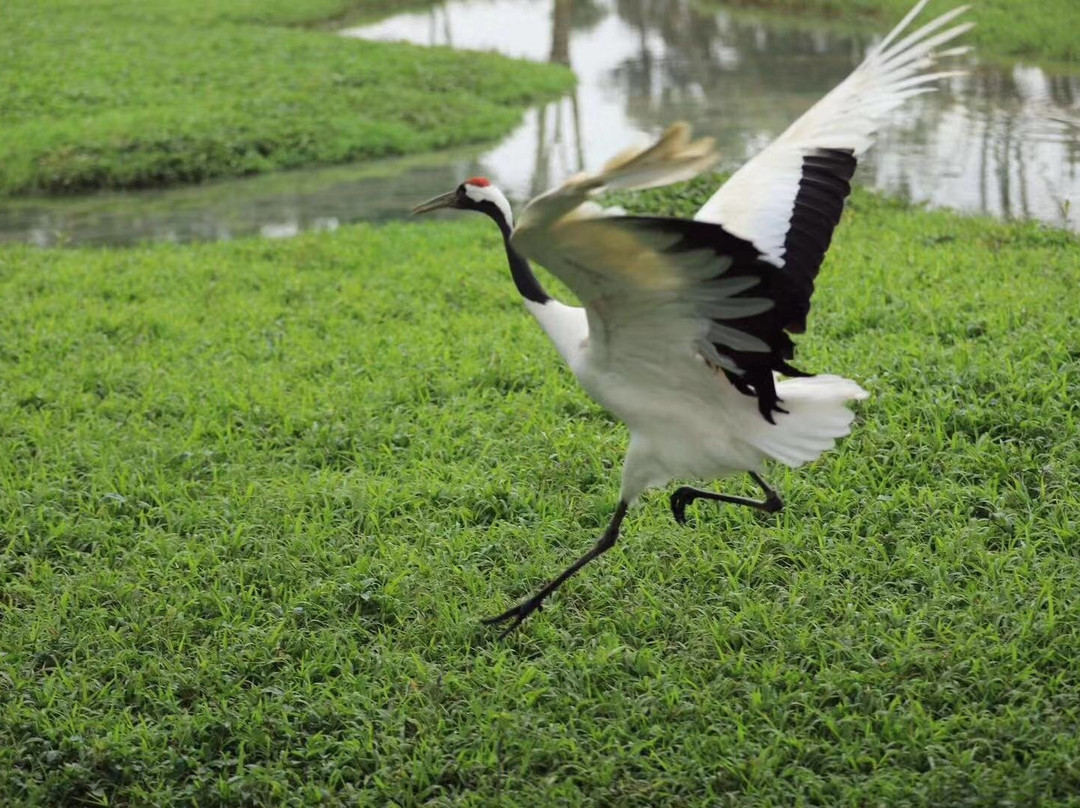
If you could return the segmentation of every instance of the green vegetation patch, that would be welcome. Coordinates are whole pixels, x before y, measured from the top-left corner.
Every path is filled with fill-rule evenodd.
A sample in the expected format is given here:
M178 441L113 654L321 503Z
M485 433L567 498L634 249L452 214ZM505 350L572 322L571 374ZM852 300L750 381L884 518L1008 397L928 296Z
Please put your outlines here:
M10 79L0 84L0 193L59 192L166 185L312 165L405 154L496 138L514 127L526 103L564 91L574 79L563 67L520 62L493 55L351 40L323 32L257 24L265 22L295 22L299 11L292 4L269 2L175 4L163 1L88 6L58 1L15 0L6 4L0 35L0 71ZM340 12L344 3L327 1L300 5L311 15Z
M1002 57L1020 57L1080 68L1080 39L1077 35L1078 9L1075 0L975 0L965 19L976 21L977 27L967 36L981 54ZM873 19L883 32L901 19L915 5L915 0L723 0L723 5L754 7L832 18L857 19ZM937 14L965 3L961 0L932 0L921 18L928 21ZM696 0L701 4L712 8L720 4L715 0Z
M699 503L688 529L673 523L664 491L646 496L616 548L568 584L513 638L500 643L477 623L538 587L594 541L614 505L627 434L581 392L515 294L494 226L478 218L348 229L290 240L117 250L0 248L0 442L0 803L7 805L141 804L576 805L662 806L1075 805L1080 788L1080 394L1080 242L1065 232L911 209L857 192L820 278L809 333L799 338L799 366L854 377L871 392L849 439L808 468L768 471L788 505L777 517ZM712 188L707 182L653 196L654 204L685 214ZM751 493L741 478L723 489Z

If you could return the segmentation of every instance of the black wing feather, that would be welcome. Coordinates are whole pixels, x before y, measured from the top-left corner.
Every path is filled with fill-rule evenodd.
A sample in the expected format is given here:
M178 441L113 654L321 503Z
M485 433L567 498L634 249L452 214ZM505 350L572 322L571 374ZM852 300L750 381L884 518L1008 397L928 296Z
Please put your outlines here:
M854 173L857 161L851 149L818 149L804 157L799 188L795 198L783 256L785 270L790 273L804 299L786 329L794 333L802 333L805 329L815 280L843 210L844 203L851 190L850 181Z
M676 256L680 253L712 250L717 257L718 275L702 282L704 288L711 282L740 277L753 277L757 283L730 298L766 298L774 302L773 307L763 312L740 318L714 318L714 322L755 338L767 346L765 351L741 350L721 342L712 342L713 347L737 369L720 368L739 392L757 397L759 412L771 423L775 423L773 413L786 412L779 404L773 375L774 371L790 376L808 376L789 363L794 354L794 344L786 329L808 305L812 283L808 290L800 277L763 259L761 253L753 244L730 233L718 224L674 218L629 216L609 219L607 225L624 225L636 231L658 231L680 237L660 253Z

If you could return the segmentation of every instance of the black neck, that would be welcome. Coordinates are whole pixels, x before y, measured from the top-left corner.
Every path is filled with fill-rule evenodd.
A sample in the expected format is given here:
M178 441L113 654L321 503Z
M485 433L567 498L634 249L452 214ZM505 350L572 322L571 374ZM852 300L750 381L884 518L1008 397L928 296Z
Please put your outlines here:
M505 248L510 266L512 277L519 292L524 298L530 301L543 304L550 300L550 296L545 291L532 271L528 262L512 245L508 236L504 235Z
M509 224L501 214L489 214L498 225L503 235L505 248L513 280L520 294L527 300L542 304L548 302L551 298L545 291L532 271L527 259L516 250L511 243L512 230Z

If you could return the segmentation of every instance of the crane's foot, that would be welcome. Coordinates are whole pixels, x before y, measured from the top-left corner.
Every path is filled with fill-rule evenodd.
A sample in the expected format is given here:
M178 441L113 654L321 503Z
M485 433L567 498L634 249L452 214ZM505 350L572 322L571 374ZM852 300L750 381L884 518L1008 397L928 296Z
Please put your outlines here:
M694 488L683 486L672 493L670 500L670 505L675 521L681 525L686 525L686 517L685 513L686 507L690 504L697 498Z
M774 513L780 511L783 507L783 502L779 495L757 473L751 473L752 478L763 490L765 496L763 500L754 500L749 498L712 492L687 486L681 487L671 494L670 503L673 516L679 524L686 525L686 518L685 511L687 506L697 499L705 499L750 507L768 513Z
M768 496L761 502L760 510L767 513L775 513L781 511L784 506L783 501L775 491L770 491Z
M486 625L497 625L511 621L500 635L499 640L503 639L515 630L531 613L542 611L544 596L537 595L509 609L500 615L484 619L480 622Z

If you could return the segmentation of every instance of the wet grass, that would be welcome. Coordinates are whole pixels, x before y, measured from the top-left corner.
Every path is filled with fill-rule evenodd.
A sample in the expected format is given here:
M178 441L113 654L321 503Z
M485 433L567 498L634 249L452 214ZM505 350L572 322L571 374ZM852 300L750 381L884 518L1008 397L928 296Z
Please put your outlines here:
M574 80L562 67L524 63L489 54L467 54L395 44L363 42L285 25L321 19L361 4L324 0L288 3L271 0L171 2L125 2L87 6L62 0L11 0L5 4L0 35L0 71L11 80L0 83L0 193L59 192L162 186L308 166L414 153L497 138L517 125L525 104L563 92ZM375 3L371 10L385 10L386 3Z
M1020 58L1048 63L1051 67L1080 70L1080 38L1076 34L1078 8L1074 0L974 0L965 18L976 22L977 26L965 39L975 45L980 55L999 58ZM722 0L694 0L709 8L721 5L773 9L778 11L845 21L872 20L882 34L902 18L914 4L914 0ZM922 14L925 21L950 8L965 4L966 0L934 0Z
M572 582L512 640L498 642L476 622L533 589L593 542L614 503L626 433L578 389L516 297L491 223L477 219L355 228L287 240L119 250L0 248L0 410L0 803L7 805L275 804L893 806L1075 805L1080 788L1080 390L1080 242L1059 230L919 211L858 193L830 253L798 359L809 369L847 374L871 390L852 436L822 460L798 471L771 470L788 508L775 518L699 504L692 529L675 526L662 491L645 497L616 549ZM705 185L655 196L662 208L688 211L704 197Z

